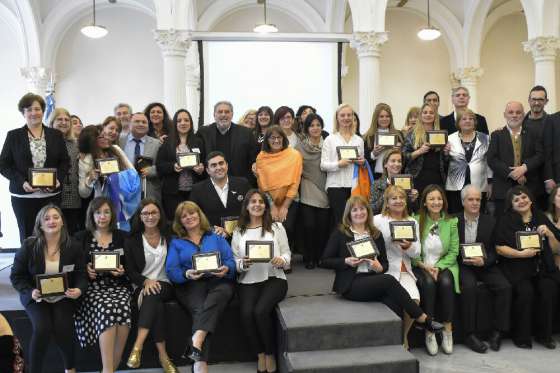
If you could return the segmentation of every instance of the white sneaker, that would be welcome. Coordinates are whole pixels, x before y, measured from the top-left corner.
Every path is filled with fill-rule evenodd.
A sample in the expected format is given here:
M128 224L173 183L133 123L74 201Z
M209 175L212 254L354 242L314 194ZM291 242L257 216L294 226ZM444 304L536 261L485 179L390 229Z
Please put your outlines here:
M427 331L425 333L425 343L426 349L429 355L431 356L435 356L438 352L438 345L437 340L435 334Z
M453 337L452 332L446 331L444 330L442 333L442 344L441 344L443 352L446 354L452 354L453 352Z

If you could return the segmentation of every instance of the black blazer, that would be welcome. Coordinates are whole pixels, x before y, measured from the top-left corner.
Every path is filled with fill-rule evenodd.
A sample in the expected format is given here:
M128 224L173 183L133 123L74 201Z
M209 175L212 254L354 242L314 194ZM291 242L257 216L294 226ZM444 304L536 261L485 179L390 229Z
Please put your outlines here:
M35 275L41 274L45 274L45 258L42 250L39 255L35 255L33 248L35 241L35 237L29 237L23 242L22 246L16 253L10 275L10 279L13 287L19 293L21 302L24 307L30 304L33 300L31 296L33 289L37 288L35 279ZM84 296L87 289L88 284L83 253L79 245L75 242L71 240L70 245L60 251L59 272L62 272L65 266L74 265L73 269L68 275L69 287L74 288L79 288Z
M496 263L497 256L495 248L494 237L495 219L490 215L480 213L477 227L476 242L483 243L486 251L487 257L484 261L484 266L487 267L491 266ZM458 227L460 243L465 243L465 220L464 213L460 213L456 215L458 219ZM458 262L462 264L462 258L459 254Z
M513 146L509 130L505 127L501 128L491 133L490 145L487 154L487 162L493 172L492 187L492 194L495 199L504 199L506 194L509 189L518 183L509 177L510 168L514 163L514 157ZM532 191L535 196L541 196L544 192L544 186L540 176L539 170L543 162L543 152L537 132L530 128L523 127L521 132L522 142L521 163L527 165L528 170L525 175L527 180L526 186Z
M212 226L221 226L221 218L228 216L239 216L244 197L250 188L247 179L240 177L228 176L229 188L227 202L227 207L224 207L214 187L210 178L202 181L193 186L190 196L191 201L195 202L202 210L207 217Z
M32 157L29 143L27 125L23 127L9 131L5 140L3 148L0 157L0 173L5 177L10 180L9 189L11 193L23 195L28 193L24 191L23 184L28 178L28 169L33 167ZM61 132L43 125L46 144L46 158L44 168L57 168L57 178L62 187L70 166L70 161L67 150L65 141Z
M252 164L256 161L256 157L258 153L258 146L251 129L232 123L229 131L231 131L231 145L230 154L235 155L229 159L225 159L228 163L229 175L244 177L249 180L252 170ZM200 127L197 134L203 142L204 146L204 155L216 150L216 138L217 130L216 123Z
M157 175L162 179L162 194L178 194L178 185L179 173L175 172L174 165L176 162L176 146L173 139L168 137L165 141L159 148L156 159L156 165ZM190 134L187 139L187 144L190 150L199 149L200 153L200 162L204 164L205 156L202 140L194 134ZM199 175L193 171L193 183L202 180L205 174Z
M455 122L455 113L453 110L449 115L440 117L440 128L447 130L449 135L453 133L459 131ZM476 130L485 134L489 134L487 122L485 117L476 113L477 126L476 124Z
M143 286L146 279L142 274L146 264L143 245L142 233L134 233L125 238L124 245L125 256L127 259L125 266L126 272L132 283L139 287ZM169 246L171 236L169 228L164 231L166 232L162 232L162 236L165 240L168 246Z
M332 290L339 294L343 294L350 290L354 277L362 274L356 274L356 269L345 264L345 258L351 256L345 243L352 242L354 238L348 236L337 228L332 233L323 254L321 261L319 265L324 268L334 269L336 272ZM374 241L379 251L378 259L383 268L383 274L388 270L388 263L383 235L381 234ZM375 273L371 273L367 275L375 275Z
M552 115L548 115L545 121L543 135L545 165L544 166L544 174L545 180L554 179L556 183L560 183L560 149L557 144L560 144L560 111Z

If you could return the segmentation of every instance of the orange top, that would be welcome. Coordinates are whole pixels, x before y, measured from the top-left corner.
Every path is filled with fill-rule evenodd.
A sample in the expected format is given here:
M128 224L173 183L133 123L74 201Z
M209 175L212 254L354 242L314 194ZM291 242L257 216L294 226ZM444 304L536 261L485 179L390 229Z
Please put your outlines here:
M258 154L256 161L256 167L258 186L261 191L269 193L276 205L280 205L284 202L285 198L293 198L297 195L299 187L302 171L302 158L300 153L292 148L289 147L277 153L269 153L262 151Z

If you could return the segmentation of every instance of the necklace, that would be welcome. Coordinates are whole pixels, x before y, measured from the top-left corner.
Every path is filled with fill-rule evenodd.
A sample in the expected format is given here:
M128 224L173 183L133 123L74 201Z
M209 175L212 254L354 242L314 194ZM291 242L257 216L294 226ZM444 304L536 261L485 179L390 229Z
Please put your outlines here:
M35 140L41 139L43 135L43 127L41 124L41 127L40 132L38 137L35 136L29 127L26 127L27 130L30 136Z

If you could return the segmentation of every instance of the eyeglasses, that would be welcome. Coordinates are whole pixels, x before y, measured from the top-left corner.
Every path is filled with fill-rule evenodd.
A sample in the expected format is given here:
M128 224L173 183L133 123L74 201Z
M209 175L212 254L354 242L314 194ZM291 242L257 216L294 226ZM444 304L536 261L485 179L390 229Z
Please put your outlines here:
M529 98L530 101L535 102L544 102L547 100L544 98Z
M145 212L142 212L140 213L141 217L145 218L148 217L154 217L159 215L159 212L157 211L149 211Z
M269 137L269 140L273 142L280 141L282 140L282 137L280 136L273 136Z

